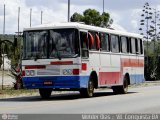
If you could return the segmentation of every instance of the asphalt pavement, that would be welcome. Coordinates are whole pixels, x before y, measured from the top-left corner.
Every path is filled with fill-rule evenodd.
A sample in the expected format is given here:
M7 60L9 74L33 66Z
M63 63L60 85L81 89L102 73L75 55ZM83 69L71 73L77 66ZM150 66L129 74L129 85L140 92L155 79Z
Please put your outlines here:
M156 86L141 87L135 88L130 88L128 94L119 95L115 95L112 91L112 90L105 89L96 91L94 97L92 98L81 98L80 94L78 92L76 93L69 93L54 95L54 92L49 100L43 100L38 96L31 96L19 97L0 99L0 114L6 113L9 114L81 114L108 113L114 113L112 114L119 113L159 113L160 115L160 86L158 85Z

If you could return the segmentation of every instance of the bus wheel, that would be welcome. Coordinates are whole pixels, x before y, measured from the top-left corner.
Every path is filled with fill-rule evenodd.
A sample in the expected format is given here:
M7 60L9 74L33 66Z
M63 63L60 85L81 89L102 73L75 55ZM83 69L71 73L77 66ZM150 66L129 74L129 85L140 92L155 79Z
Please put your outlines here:
M115 94L119 94L119 86L116 86L112 87L112 89Z
M46 89L48 88L44 89L39 89L39 93L42 99L49 99L51 95L52 91L52 89Z
M121 85L120 88L122 94L127 94L128 90L128 81L126 77L125 76L123 83L122 87Z
M82 88L80 91L81 96L86 97L93 97L94 89L94 83L92 79L90 79L88 83L88 88Z
M127 94L128 90L128 81L126 77L125 76L123 83L123 85L121 86L116 86L112 87L114 93L119 94Z

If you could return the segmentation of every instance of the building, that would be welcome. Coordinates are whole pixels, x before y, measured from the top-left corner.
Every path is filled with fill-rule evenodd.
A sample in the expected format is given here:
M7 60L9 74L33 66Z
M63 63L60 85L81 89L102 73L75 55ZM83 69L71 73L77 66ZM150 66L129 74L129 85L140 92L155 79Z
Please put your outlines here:
M6 54L2 54L2 60L4 55L4 70L10 70L11 68L11 62L8 58ZM1 69L3 69L3 64L2 62Z

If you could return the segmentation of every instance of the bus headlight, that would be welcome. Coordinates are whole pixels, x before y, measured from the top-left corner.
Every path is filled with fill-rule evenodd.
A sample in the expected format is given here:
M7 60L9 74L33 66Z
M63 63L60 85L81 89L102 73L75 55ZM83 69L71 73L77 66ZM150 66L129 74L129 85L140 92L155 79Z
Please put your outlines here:
M26 70L25 73L26 71L26 76L35 76L35 71L33 70Z
M26 70L26 76L30 76L30 71L28 70Z
M31 70L30 73L31 76L35 76L35 71L33 70Z
M72 75L72 73L73 73L71 69L64 69L63 71L63 75Z

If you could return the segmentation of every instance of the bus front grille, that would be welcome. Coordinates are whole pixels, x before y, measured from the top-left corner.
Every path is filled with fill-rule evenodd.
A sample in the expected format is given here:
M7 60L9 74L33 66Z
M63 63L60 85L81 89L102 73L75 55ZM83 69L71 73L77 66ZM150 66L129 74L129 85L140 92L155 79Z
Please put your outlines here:
M60 75L60 69L53 69L51 70L37 70L37 75Z

